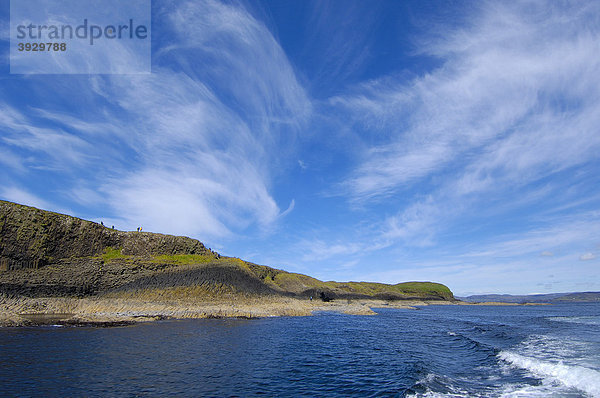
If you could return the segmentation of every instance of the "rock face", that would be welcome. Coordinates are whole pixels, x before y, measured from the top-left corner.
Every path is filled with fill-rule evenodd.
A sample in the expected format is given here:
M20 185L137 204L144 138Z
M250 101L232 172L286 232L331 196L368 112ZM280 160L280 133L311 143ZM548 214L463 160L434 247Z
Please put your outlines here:
M0 201L0 270L14 270L28 268L39 268L62 259L96 256L100 255L108 248L122 248L122 254L139 256L164 254L168 255L179 254L205 254L212 253L200 242L191 238L141 232L126 232L114 230L96 223L61 214L49 212L5 201Z

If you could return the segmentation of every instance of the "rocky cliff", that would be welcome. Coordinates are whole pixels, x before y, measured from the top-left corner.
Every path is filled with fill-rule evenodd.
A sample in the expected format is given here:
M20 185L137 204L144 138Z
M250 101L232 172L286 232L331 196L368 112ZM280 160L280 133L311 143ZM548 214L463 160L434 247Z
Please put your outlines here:
M336 299L376 298L386 300L426 299L431 300L454 300L451 291L444 285L427 282L412 282L394 285L358 282L323 282L305 275L291 273L265 266L254 264L235 258L223 257L207 248L200 242L190 238L143 232L127 232L115 230L96 223L0 200L0 293L12 296L43 297L86 297L90 296L123 297L158 301L183 299L188 300L219 299L225 297L271 296L304 298L313 297L326 301Z
M61 214L46 211L0 200L0 270L14 270L28 268L40 268L64 259L100 256L109 248L121 248L122 255L147 256L166 254L170 255L185 254L213 254L198 241L190 238L152 233L118 231L96 223Z

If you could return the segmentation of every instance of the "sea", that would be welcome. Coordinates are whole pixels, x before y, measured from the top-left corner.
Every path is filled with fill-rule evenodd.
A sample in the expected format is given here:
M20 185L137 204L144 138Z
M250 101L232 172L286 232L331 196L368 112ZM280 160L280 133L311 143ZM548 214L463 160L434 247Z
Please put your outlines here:
M218 319L163 321L109 328L47 326L31 328L0 328L0 397L134 397L173 396L196 397L462 397L600 397L600 303L583 303L539 306L427 306L417 309L377 309L377 316L357 316L323 312L311 317L287 317L252 319Z

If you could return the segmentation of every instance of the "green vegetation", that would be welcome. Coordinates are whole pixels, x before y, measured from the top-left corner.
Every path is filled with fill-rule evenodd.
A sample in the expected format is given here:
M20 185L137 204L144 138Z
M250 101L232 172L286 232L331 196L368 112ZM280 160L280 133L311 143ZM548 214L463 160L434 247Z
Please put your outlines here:
M333 292L339 295L345 295L343 294L370 296L392 299L436 297L440 299L454 299L450 290L442 284L429 282L409 282L392 285L370 282L325 282L325 285Z
M106 262L117 259L123 259L131 257L132 256L127 256L123 254L122 253L122 248L119 248L107 247L102 255L102 259Z
M439 283L427 282L403 282L405 283L400 283L393 286L403 291L413 293L420 293L435 292L439 293L443 295L452 296L452 293L448 287L444 285Z
M273 280L274 284L287 291L291 291L297 293L311 289L318 290L324 290L328 288L328 285L324 282L306 275L294 273L290 273L282 271L276 275Z
M152 261L156 263L165 263L179 265L186 265L203 264L216 261L215 257L211 255L201 254L176 254L174 255L163 255L155 256Z

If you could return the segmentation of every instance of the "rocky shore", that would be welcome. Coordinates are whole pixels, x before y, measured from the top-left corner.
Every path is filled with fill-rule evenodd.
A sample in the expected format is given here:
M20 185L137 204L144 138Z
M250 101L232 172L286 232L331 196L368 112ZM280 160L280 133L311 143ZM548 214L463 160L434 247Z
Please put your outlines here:
M190 301L168 302L150 302L141 300L114 298L27 298L23 297L13 298L0 295L0 326L8 327L50 325L77 326L96 326L100 327L129 325L133 323L169 319L212 318L256 318L280 316L306 316L325 311L342 313L352 315L376 315L376 308L392 308L415 309L419 306L449 304L453 303L436 301L432 302L422 301L392 302L381 300L335 300L328 302L291 298L249 298L243 301L204 301L197 303Z

